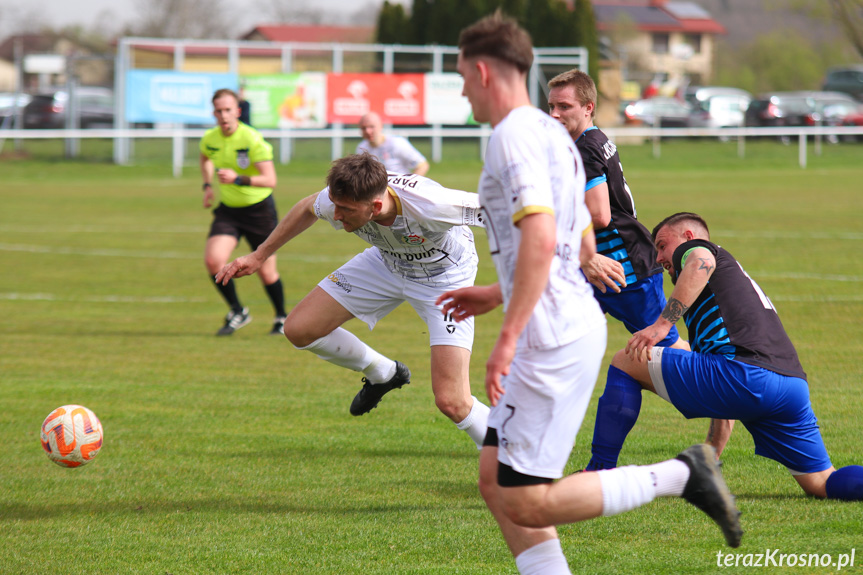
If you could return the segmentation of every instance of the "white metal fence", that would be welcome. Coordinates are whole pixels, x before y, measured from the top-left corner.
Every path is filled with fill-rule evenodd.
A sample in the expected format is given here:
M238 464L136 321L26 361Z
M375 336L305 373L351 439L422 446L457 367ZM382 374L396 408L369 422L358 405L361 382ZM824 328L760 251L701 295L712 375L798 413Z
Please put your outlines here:
M816 155L820 155L825 142L844 141L850 139L863 140L863 127L793 127L771 128L671 128L618 127L602 129L611 139L618 142L641 142L652 146L653 156L660 157L662 153L662 141L669 138L724 139L735 140L739 157L745 158L747 140L754 138L771 138L791 143L796 142L798 147L798 164L802 169L807 167L810 142ZM115 142L144 139L169 139L172 143L172 172L175 177L180 177L187 161L186 152L189 141L196 143L204 135L205 129L169 128L165 129L78 129L38 130L0 129L0 153L10 141L58 139L65 140L66 157L75 157L78 153L80 141L86 139L108 139ZM279 163L290 163L295 143L306 139L330 139L331 159L336 159L351 151L345 151L345 139L359 139L359 132L354 128L335 126L325 129L281 130L260 130L269 141L279 143ZM488 125L461 128L443 127L393 128L392 133L412 138L429 138L432 146L431 160L437 164L443 160L443 142L445 138L479 140L480 159L492 130ZM197 156L193 162L197 166Z

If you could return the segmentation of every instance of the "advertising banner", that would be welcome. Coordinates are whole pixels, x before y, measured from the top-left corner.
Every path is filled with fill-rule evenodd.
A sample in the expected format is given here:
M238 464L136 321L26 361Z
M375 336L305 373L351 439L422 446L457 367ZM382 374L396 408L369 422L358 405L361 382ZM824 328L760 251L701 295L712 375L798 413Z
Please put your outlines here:
M161 123L210 124L215 123L212 113L212 95L217 89L228 88L236 91L238 87L238 78L236 74L196 73L186 73L167 70L132 70L127 73L126 82L126 117L129 122Z
M368 74L329 74L327 78L328 118L330 123L339 122L349 124L356 124L364 114L373 111L380 114L384 123L420 125L424 123L424 81L423 74L390 74L370 73Z
M470 104L466 97L462 96L463 82L462 77L455 73L425 74L425 111L424 120L426 124L461 125L471 124L475 125Z
M242 93L250 105L251 124L257 128L321 128L326 126L326 74L317 72L243 76L242 81L244 89Z

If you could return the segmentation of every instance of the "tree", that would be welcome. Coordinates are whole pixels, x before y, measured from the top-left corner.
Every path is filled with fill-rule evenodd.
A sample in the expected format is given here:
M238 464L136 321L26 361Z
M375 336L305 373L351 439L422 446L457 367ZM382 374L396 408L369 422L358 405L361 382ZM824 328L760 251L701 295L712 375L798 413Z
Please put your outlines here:
M396 3L390 4L388 0L385 0L378 15L376 31L376 42L384 44L404 44L409 37L409 19L406 14L403 5Z
M238 31L232 28L232 5L224 0L151 0L136 4L141 19L132 28L132 33L139 36L174 38L224 38L235 36Z
M863 0L788 0L792 8L813 17L832 20L838 25L859 56L863 57Z

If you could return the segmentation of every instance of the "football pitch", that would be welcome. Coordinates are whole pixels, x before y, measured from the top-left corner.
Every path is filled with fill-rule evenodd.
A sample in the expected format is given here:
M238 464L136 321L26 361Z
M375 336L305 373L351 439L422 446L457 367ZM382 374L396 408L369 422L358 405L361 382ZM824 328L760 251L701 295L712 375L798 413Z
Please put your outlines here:
M197 164L187 164L182 178L172 178L168 162L152 161L126 168L99 162L0 158L0 438L0 574L207 574L211 573L298 574L514 574L515 565L476 488L477 452L471 441L435 408L429 381L429 353L425 326L407 305L398 308L371 332L356 320L345 326L375 348L412 368L412 384L386 396L378 408L358 419L347 412L362 375L332 366L268 333L273 311L257 277L238 279L238 292L255 320L229 338L215 338L227 308L207 278L201 257L211 214L202 208ZM746 159L740 159L734 142L670 141L654 159L649 146L621 146L620 153L641 220L649 227L675 211L697 211L710 223L713 241L730 250L774 302L808 373L813 405L835 467L862 463L863 385L863 146L826 146L804 171L797 166L797 147L768 142L748 142ZM854 573L863 565L863 504L809 499L780 465L754 455L751 436L738 425L725 452L723 472L743 512L744 541L735 554L849 555L856 548ZM717 565L727 551L720 531L700 512L681 500L659 499L635 512L559 528L563 549L574 573L751 573L752 567ZM288 304L292 307L321 279L365 246L359 239L319 222L277 253ZM685 419L656 396L645 394L641 416L622 451L621 465L659 462L704 439L708 421ZM40 447L39 426L53 408L74 402L91 408L104 423L105 444L95 461L77 470L51 464ZM277 205L282 216L296 200L322 189L328 161L302 159L278 168ZM475 191L481 167L475 146L464 146L432 166L429 176L446 186ZM596 404L609 360L629 336L618 322L609 319L609 343L602 372L567 471L582 469L588 459ZM474 395L484 399L484 366L502 317L498 311L478 319L471 374ZM495 281L483 231L476 230L481 263L478 284ZM801 568L767 564L764 572L832 573L836 566Z

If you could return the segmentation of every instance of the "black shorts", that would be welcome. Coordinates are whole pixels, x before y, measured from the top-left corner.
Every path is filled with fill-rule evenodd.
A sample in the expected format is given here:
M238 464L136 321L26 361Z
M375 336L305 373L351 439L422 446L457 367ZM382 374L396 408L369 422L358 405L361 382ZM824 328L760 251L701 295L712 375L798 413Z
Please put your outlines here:
M508 465L498 462L498 485L502 487L515 487L528 486L553 483L553 479L528 475L518 472ZM488 427L486 435L482 446L499 447L499 440L496 428Z
M227 235L232 236L238 240L242 237L246 238L253 251L270 235L278 223L278 217L274 199L272 195L258 203L245 207L230 207L220 204L213 212L214 217L208 237L219 235Z

